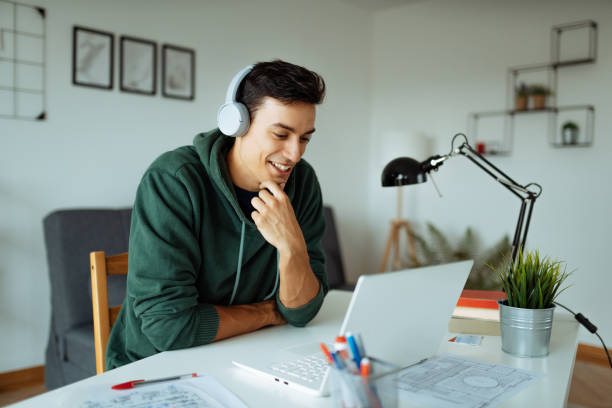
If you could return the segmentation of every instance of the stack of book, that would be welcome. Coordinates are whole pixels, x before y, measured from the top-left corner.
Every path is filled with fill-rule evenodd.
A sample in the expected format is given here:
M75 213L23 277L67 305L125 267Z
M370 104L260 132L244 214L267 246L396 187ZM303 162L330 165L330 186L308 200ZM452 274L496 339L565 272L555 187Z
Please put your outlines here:
M459 333L489 335L500 335L499 311L497 301L506 298L505 293L500 291L467 290L463 290L449 323L448 330L452 333Z

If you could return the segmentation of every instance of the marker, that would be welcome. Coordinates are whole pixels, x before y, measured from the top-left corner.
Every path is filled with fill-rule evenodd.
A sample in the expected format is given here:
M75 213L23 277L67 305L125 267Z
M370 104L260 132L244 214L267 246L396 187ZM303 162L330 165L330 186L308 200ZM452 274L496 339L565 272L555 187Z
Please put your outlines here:
M193 374L188 374L176 376L157 379L151 380L134 380L112 386L111 388L115 390L120 390L131 389L137 386L169 381L177 380L187 378L198 377L197 373L191 373Z
M360 373L362 377L367 377L370 375L371 367L371 363L369 358L368 357L364 357L361 361Z
M348 350L347 340L345 336L337 336L335 339L334 347L335 351L337 351L343 359L349 359Z
M334 361L332 355L324 343L320 343L320 347L324 354L328 362L328 363L333 364Z
M347 333L347 341L357 367L357 369L360 369L361 361L361 356L359 351L358 346L353 335L349 333Z

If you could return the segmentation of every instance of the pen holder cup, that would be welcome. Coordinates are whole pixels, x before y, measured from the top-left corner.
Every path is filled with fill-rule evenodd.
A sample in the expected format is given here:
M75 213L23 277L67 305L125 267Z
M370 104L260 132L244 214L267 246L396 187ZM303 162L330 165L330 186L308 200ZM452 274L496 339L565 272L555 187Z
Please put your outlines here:
M342 370L332 367L330 371L331 395L334 401L334 406L340 406L344 408L396 408L398 405L398 391L396 381L399 367L393 364L389 363L370 357L372 370L370 376L364 377L346 370Z

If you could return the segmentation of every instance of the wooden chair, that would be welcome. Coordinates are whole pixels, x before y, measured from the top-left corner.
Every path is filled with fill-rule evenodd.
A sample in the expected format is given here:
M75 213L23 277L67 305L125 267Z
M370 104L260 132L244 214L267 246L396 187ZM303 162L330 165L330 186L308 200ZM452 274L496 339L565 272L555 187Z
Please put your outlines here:
M108 307L107 275L124 275L128 273L128 252L112 256L106 256L104 251L90 252L93 318L96 365L96 371L98 375L105 371L105 353L111 327L115 322L122 305Z

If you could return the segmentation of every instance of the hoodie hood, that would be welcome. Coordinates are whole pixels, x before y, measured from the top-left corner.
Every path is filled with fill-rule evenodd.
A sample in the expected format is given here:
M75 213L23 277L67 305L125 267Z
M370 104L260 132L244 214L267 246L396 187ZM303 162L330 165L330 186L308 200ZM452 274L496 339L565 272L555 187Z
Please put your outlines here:
M194 138L193 143L196 151L211 180L217 189L230 204L241 221L249 225L254 226L253 222L243 214L238 202L227 164L227 156L236 139L225 135L217 128L207 132L198 134ZM295 191L294 173L292 173L287 181L284 190L292 202Z
M193 142L197 153L211 180L217 189L221 192L225 199L230 203L241 222L241 231L236 274L232 293L229 304L233 304L239 287L242 265L243 251L245 243L245 225L249 224L254 227L254 223L244 215L239 205L235 192L234 186L230 176L226 158L229 151L235 142L235 138L226 136L217 129L215 129L209 132L196 135ZM273 289L263 300L268 300L274 295L278 286L279 279L278 258L277 253L277 261L275 285Z

